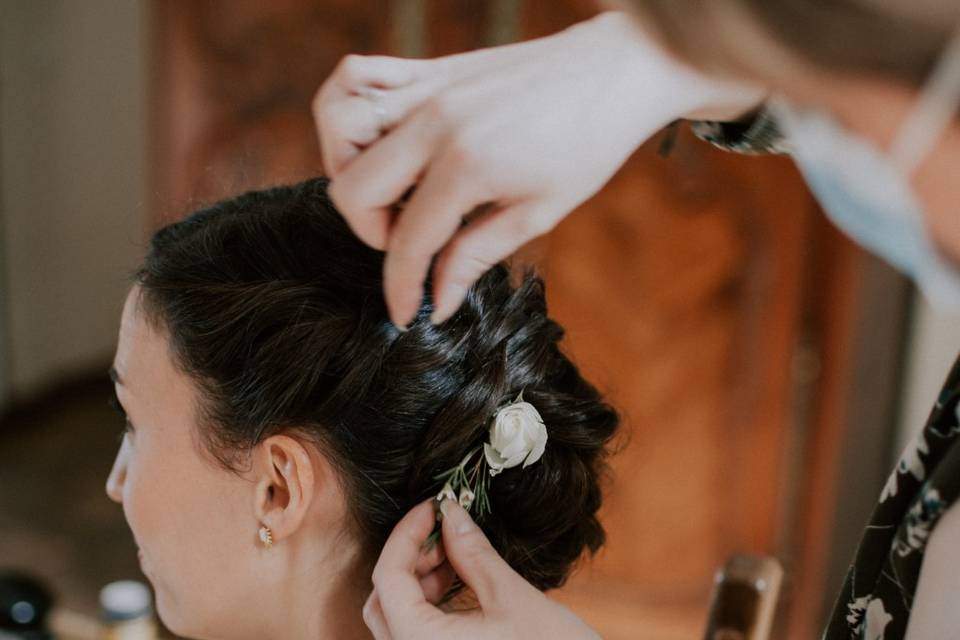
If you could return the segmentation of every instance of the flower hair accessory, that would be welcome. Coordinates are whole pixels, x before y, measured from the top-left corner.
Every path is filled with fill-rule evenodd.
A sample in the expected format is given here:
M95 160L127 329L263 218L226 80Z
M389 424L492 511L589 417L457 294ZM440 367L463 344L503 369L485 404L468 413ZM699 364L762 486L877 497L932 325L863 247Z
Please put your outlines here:
M532 404L522 400L522 391L513 403L503 407L496 413L490 431L490 442L483 445L484 455L491 476L495 476L503 470L517 466L522 463L525 468L538 461L544 453L547 439L547 432L540 414Z
M479 521L491 512L487 493L490 480L504 470L522 465L524 469L538 461L544 453L548 437L545 425L537 409L531 404L523 400L522 390L515 400L499 408L493 417L489 431L489 441L471 450L458 465L436 476L435 480L441 480L445 483L433 502L438 523L443 518L438 506L445 499L453 500L470 513L475 505L474 519ZM425 544L432 546L440 536L439 524Z

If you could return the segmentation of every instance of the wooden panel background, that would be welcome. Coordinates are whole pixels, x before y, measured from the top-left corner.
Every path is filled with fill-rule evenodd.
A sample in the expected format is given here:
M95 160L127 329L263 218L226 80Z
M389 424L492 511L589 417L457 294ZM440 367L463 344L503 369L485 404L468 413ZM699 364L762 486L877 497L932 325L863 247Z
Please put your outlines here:
M701 633L713 571L735 550L777 554L788 568L787 591L780 617L781 637L811 637L823 614L821 601L836 493L842 398L849 374L847 342L854 325L859 253L825 226L796 172L785 158L745 158L714 149L683 132L671 157L658 156L655 141L641 148L603 191L522 255L537 259L547 280L551 311L568 329L567 349L627 417L622 451L616 456L604 516L610 544L555 596L575 608L609 638L695 638ZM241 190L316 175L321 166L308 104L315 90L343 55L350 52L438 55L520 37L550 33L595 12L584 0L286 0L264 3L251 0L156 0L153 5L154 108L152 128L156 222L176 217L195 206ZM829 291L830 305L813 303Z

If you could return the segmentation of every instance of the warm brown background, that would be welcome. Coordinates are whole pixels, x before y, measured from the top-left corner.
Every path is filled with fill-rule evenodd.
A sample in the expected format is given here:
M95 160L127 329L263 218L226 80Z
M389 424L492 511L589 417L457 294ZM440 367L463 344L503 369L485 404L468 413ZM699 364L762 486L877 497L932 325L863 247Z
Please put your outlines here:
M712 574L732 551L776 554L788 569L778 637L814 637L881 479L883 437L863 446L854 417L883 418L897 354L877 347L898 330L899 295L877 295L878 283L889 284L892 278L827 227L788 159L739 157L713 149L683 131L670 158L657 155L656 140L641 149L603 191L522 255L538 261L546 278L551 311L568 329L567 349L626 415L625 433L603 514L610 544L555 597L573 606L608 638L696 638L702 631ZM152 20L154 68L152 137L155 223L174 218L199 204L246 189L314 175L322 170L308 106L314 90L346 52L436 55L552 32L594 13L590 2L571 0L287 0L265 3L252 0L155 0ZM853 392L873 399L869 410L852 398ZM857 478L853 491L844 479Z

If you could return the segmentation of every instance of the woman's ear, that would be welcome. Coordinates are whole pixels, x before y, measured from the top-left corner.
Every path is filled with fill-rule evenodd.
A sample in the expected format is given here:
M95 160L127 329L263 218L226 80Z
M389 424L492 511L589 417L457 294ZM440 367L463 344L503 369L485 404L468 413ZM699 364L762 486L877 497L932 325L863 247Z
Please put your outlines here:
M255 485L254 500L254 513L260 523L270 528L274 542L278 542L294 533L303 523L318 490L317 483L322 480L323 470L317 468L305 446L297 439L284 435L275 435L264 440L254 450L252 464Z

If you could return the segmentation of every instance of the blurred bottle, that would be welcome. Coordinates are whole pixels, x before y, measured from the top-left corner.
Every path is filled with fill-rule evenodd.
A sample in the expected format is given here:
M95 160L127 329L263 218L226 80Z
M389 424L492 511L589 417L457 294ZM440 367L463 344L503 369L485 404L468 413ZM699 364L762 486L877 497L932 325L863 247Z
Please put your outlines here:
M55 637L47 629L47 618L53 604L53 597L50 591L39 581L23 574L10 572L0 573L0 640L51 640Z
M157 640L158 636L157 626L154 616L151 592L147 586L138 581L121 581L108 584L100 592L101 615L103 626L100 640Z
M22 573L5 572L0 574L0 640L52 640L53 636L47 628L47 617L53 605L53 595L41 582Z

